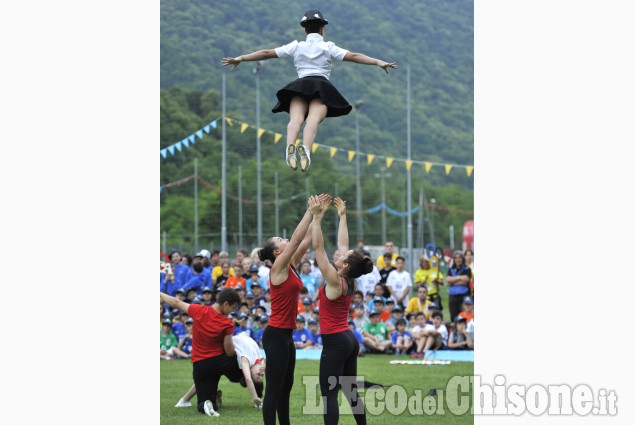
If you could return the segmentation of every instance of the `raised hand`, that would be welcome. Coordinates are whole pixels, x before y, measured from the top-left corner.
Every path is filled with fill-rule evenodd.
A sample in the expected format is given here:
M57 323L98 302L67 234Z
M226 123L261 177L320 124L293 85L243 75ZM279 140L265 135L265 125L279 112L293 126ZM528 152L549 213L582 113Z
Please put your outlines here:
M335 198L333 202L338 212L338 216L342 217L346 215L346 201L342 201L341 198L337 197L338 198Z

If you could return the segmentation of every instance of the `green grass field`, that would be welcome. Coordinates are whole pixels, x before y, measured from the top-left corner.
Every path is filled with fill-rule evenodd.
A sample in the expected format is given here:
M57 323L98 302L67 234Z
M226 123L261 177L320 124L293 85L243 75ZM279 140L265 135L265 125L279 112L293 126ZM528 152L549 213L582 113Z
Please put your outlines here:
M197 400L196 396L192 399L193 407L177 408L173 407L192 385L192 366L188 360L160 361L161 387L161 424L208 424L212 421L224 424L255 424L262 423L262 412L254 407L247 389L228 381L225 377L221 378L219 387L223 392L223 404L218 418L211 418L198 412L195 406ZM389 360L407 360L407 356L367 355L358 359L358 376L364 376L366 380L387 385L398 384L404 388L408 397L401 400L420 400L427 396L431 389L449 389L441 395L429 397L435 399L454 400L457 392L448 386L448 381L455 376L471 376L474 372L474 364L470 362L454 362L448 365L427 366L423 365L390 365ZM449 402L443 403L445 415L412 415L404 403L402 413L393 416L387 409L377 415L371 414L370 401L374 399L373 406L381 406L384 392L373 389L367 389L360 392L367 406L367 419L370 424L411 424L430 419L436 424L473 424L473 416L468 412L458 416L453 415L448 408ZM302 414L306 396L303 377L317 376L319 372L319 360L298 360L296 364L294 385L291 395L291 422L299 424L324 424L322 415ZM350 411L350 407L340 408L340 424L355 424L353 417L342 413ZM319 395L319 389L312 389L315 398L308 398L313 405ZM471 405L472 395L470 387L469 393L464 394ZM414 391L420 390L418 397ZM386 405L394 406L394 402Z

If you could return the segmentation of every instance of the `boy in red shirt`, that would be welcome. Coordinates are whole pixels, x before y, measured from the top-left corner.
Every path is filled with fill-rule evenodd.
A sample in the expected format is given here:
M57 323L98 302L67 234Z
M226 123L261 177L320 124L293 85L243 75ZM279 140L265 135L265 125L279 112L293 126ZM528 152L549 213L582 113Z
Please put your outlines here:
M238 304L240 300L235 290L231 288L224 288L217 296L216 303L212 306L205 306L197 304L188 304L164 293L160 294L162 300L171 306L185 312L193 319L191 360L193 364L193 376L198 399L198 412L213 416L219 416L217 411L219 398L218 383L222 375L226 375L231 382L238 382L242 375L236 363L236 355L232 339L234 328L232 321L227 317Z

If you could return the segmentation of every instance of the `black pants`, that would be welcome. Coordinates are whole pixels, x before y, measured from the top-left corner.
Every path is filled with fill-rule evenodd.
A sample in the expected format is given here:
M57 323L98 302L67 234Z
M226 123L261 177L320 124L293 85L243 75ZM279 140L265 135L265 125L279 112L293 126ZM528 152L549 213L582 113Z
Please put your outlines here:
M344 396L348 401L351 407L357 424L366 424L365 408L363 401L358 395L355 377L357 373L357 358L359 351L359 344L351 330L330 334L322 334L323 347L320 362L319 374L320 378L320 387L324 405L324 421L325 425L337 424L339 420L338 393L341 387Z
M239 382L242 375L242 373L238 365L236 357L230 357L223 353L223 354L198 361L193 364L193 378L196 389L197 397L197 407L199 412L204 413L204 404L206 400L210 400L217 411L216 397L220 378L223 374L232 382Z
M448 300L450 315L450 320L453 321L458 314L462 311L462 307L463 301L465 296L469 294L469 293L458 295L450 295Z
M267 361L265 373L266 378L265 393L263 403L263 419L265 425L275 425L277 415L280 425L289 425L289 411L290 393L293 385L296 356L296 351L292 336L292 329L282 329L268 325L264 332L262 339Z

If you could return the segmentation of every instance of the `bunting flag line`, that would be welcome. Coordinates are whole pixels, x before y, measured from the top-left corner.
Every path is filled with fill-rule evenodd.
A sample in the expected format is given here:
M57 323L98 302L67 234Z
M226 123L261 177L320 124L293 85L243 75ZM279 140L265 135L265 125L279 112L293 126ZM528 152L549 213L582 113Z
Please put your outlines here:
M429 173L433 166L444 167L445 173L448 176L453 168L465 168L467 177L471 177L474 170L474 165L451 164L426 161L421 161L390 157L378 156L386 160L386 168L390 168L394 161L403 162L407 171L411 170L413 164L418 164L423 165L426 173ZM205 133L210 134L210 128L216 129L218 121L223 117L218 117L186 138L172 145L160 150L161 155L165 160L169 154L174 155L176 151L181 152L183 147L188 148L190 144L195 144L197 136L201 141ZM365 155L370 166L377 155L363 152L353 151L349 149L339 148L322 144L314 143L311 149L311 153L315 153L319 147L329 148L330 157L333 158L338 151L347 152L349 163L357 155ZM240 129L240 133L244 133L248 128L254 128L257 132L257 138L260 139L265 132L274 135L274 143L277 144L283 135L278 133L255 126L229 117L225 117L225 121L232 127L235 122L241 124ZM295 144L297 146L302 143L302 139L296 139Z
M446 212L465 215L473 215L473 211L469 211L450 208L434 204L427 203L416 205L409 213L414 214L423 208L435 210L441 212ZM408 212L401 212L388 207L384 202L378 205L363 211L362 214L373 214L383 209L392 215L403 217L408 215ZM160 192L164 189L175 187L194 179L194 174L182 179L169 183L160 186ZM241 198L227 193L227 197L242 203L258 205L257 201ZM302 192L277 201L281 204L303 196L307 196L306 192ZM221 189L206 182L199 176L198 181L208 188L218 193L222 193ZM261 205L275 205L276 201L262 201ZM358 212L354 210L347 210L351 215Z

